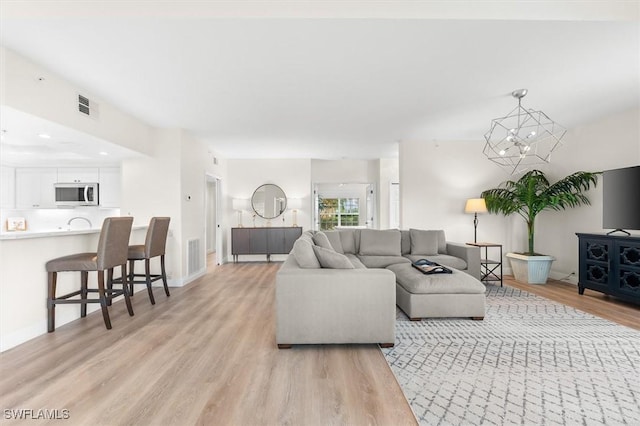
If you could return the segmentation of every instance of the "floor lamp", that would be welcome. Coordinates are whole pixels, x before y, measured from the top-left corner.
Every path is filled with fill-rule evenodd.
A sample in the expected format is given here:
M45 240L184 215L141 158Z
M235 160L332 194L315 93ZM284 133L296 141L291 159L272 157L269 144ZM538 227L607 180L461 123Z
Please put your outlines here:
M487 209L485 201L483 198L476 198L472 199L467 199L465 207L465 213L474 213L474 243L477 243L477 234L478 216L477 218L478 213L486 213Z

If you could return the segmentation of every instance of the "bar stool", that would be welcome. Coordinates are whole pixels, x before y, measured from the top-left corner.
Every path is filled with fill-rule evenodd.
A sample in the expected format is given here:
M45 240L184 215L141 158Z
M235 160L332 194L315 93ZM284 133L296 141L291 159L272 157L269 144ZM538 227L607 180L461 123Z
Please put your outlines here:
M133 245L128 247L129 273L129 278L130 292L133 296L133 284L145 284L147 288L148 293L151 304L155 304L155 301L152 288L152 283L162 278L166 297L170 296L167 280L165 266L165 254L166 242L170 220L170 217L153 217L150 221L144 245ZM150 259L160 256L161 274L150 274ZM135 274L135 261L145 260L145 274ZM144 280L136 280L136 277L144 277Z
M126 276L127 250L133 221L133 217L109 217L104 220L101 230L96 253L86 253L74 254L54 259L47 262L46 267L48 274L48 298L47 302L48 314L48 332L53 332L55 328L55 305L60 304L81 304L81 317L85 317L87 312L87 303L100 303L106 328L112 328L107 307L113 298L124 295L129 316L134 316L125 279L121 289L105 288L104 271L108 271L110 277L113 273L113 268L120 265L123 276ZM61 296L56 296L57 272L73 271L81 273L81 289ZM87 289L89 271L97 271L98 279L98 289ZM87 298L89 292L98 292L100 298L96 299ZM80 299L70 299L72 297L80 295Z

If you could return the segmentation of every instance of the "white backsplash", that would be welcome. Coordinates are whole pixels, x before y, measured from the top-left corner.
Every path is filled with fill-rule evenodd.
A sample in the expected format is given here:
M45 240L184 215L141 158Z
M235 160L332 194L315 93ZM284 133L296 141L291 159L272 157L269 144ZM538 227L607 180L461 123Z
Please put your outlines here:
M88 219L91 223L91 229L97 229L101 228L103 220L108 217L120 216L120 209L116 208L111 209L95 207L76 207L74 208L42 209L26 209L22 210L12 209L0 209L0 218L2 225L1 229L3 233L7 231L6 225L8 217L25 217L28 231L49 231L61 229L70 229L74 230L89 229L89 224L84 220L75 220L68 226L69 220L75 217L80 217Z

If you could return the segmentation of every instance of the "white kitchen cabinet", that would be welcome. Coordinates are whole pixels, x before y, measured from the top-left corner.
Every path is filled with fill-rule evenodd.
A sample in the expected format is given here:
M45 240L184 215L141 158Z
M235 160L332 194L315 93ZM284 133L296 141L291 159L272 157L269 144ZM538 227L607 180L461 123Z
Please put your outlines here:
M120 208L121 180L120 168L115 167L99 168L99 203L101 207L112 208Z
M69 167L63 168L57 168L57 182L62 183L92 183L99 182L99 170L97 167L91 168Z
M17 209L48 208L55 208L55 192L54 185L57 181L57 168L39 168L15 168L15 203Z
M5 209L15 209L15 168L3 166L0 166L0 208Z

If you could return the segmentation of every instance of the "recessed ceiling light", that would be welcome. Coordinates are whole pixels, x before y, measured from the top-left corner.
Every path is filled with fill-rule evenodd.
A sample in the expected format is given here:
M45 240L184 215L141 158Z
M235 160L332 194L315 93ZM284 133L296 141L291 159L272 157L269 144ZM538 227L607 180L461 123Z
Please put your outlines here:
M99 152L99 154L105 156L110 155L106 152L104 151L100 151L102 152Z
M51 136L47 134L43 133L39 134L38 136L45 139L49 139Z

